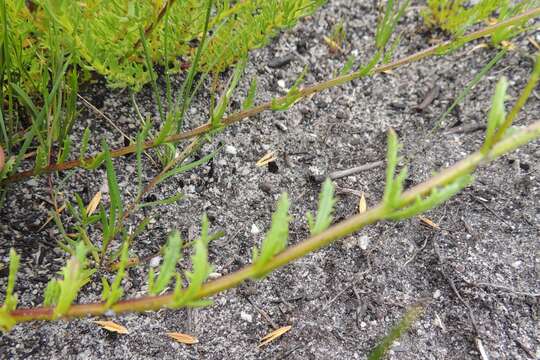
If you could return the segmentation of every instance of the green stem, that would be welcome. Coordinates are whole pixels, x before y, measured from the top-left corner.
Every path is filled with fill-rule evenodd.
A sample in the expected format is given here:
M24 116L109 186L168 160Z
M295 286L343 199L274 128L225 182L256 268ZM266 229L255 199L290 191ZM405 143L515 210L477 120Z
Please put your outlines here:
M498 142L504 135L506 131L512 124L515 118L527 101L529 97L535 88L540 76L540 52L536 60L533 71L531 75L527 84L512 108L510 112L506 117L504 122L499 128L493 139L494 143Z
M428 194L434 189L445 185L466 173L471 173L479 166L495 159L523 145L540 137L540 120L502 140L494 146L490 152L485 155L478 151L450 167L443 170L437 175L403 193L400 202L405 206L415 201L417 197ZM383 219L387 212L382 203L365 212L352 217L331 227L325 231L302 242L288 248L266 264L262 271L270 272L329 244L338 239L351 234L368 225ZM197 294L196 299L201 299L234 287L256 275L260 269L256 270L251 264L237 271L205 284ZM174 297L170 293L158 296L149 296L121 301L109 308L116 313L156 310L168 306ZM17 323L36 320L54 320L54 308L48 307L24 308L13 310L10 315ZM104 303L74 305L64 314L64 318L103 315L108 309Z
M299 98L306 98L313 94L321 92L327 89L341 85L363 76L367 76L392 70L407 64L412 63L437 54L455 45L457 41L448 41L424 50L389 64L379 66L375 68L367 74L363 74L361 70L316 84L304 88L299 91ZM514 25L526 20L540 16L540 7L529 10L522 14L496 24L474 32L465 36L458 40L460 44L469 42L489 35L502 28ZM155 147L165 142L176 142L192 138L206 133L212 131L212 126L210 122L193 129L178 133L167 137L162 141L150 140L144 143L143 148L147 149ZM252 117L264 111L271 110L273 101L278 102L286 101L286 96L261 104L248 110L238 112L227 117L222 120L222 126L228 126L248 118ZM52 164L42 169L39 169L39 174L49 173L55 171L63 171L81 166L81 160L74 160L58 164ZM18 181L38 174L37 169L17 173L4 180L1 184ZM136 152L136 145L131 145L111 151L111 157L119 157ZM83 160L86 163L93 161L98 155L87 158Z

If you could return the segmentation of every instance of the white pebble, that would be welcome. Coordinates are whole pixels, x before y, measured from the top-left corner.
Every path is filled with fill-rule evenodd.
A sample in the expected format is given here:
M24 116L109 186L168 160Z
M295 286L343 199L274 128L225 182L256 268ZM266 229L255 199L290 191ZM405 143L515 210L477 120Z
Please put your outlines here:
M251 233L255 235L260 233L261 231L257 226L256 224L252 224L251 229Z
M281 88L285 88L286 84L284 80L282 79L281 79L277 81L278 86Z
M370 243L370 240L368 236L367 235L363 235L359 238L358 243L360 248L365 251L369 247Z
M242 311L240 315L241 319L243 320L251 323L253 319L252 315Z
M149 265L151 268L155 268L159 266L161 259L161 257L159 256L157 256L150 259Z
M236 155L237 154L237 150L234 146L230 145L226 145L225 148L225 152L226 152L232 155Z

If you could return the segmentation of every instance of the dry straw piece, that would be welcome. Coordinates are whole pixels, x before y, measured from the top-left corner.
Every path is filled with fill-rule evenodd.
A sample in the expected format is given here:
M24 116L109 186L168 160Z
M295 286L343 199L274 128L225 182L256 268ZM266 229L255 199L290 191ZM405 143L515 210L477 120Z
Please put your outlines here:
M171 338L180 343L187 344L189 345L196 344L199 342L197 338L193 336L190 335L177 332L170 332L172 333L167 333L167 336L171 337Z
M104 329L113 332L121 334L129 334L129 332L127 328L121 325L115 323L111 321L92 321L97 324Z
M290 325L286 326L285 326L273 331L261 338L260 343L258 346L261 347L271 342L280 337L291 329L293 327Z

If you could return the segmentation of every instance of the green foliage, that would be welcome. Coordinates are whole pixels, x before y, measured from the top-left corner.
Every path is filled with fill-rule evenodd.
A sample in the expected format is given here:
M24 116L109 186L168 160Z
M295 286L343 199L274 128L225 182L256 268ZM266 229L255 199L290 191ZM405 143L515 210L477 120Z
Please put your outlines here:
M128 259L128 254L129 244L126 240L122 247L117 273L114 280L112 284L110 285L105 277L102 277L102 283L103 287L102 296L102 300L106 302L106 307L109 308L110 307L119 300L120 300L124 293L121 283L125 275L125 270Z
M172 301L169 307L176 308L184 306L196 307L209 305L212 301L200 300L197 299L197 295L204 283L207 279L212 270L212 266L208 263L208 244L210 240L209 233L209 225L207 216L204 213L202 220L201 233L201 237L195 241L193 255L191 256L192 268L191 272L186 271L185 276L188 282L188 288L182 291L182 283L181 278L177 273L177 279Z
M247 62L247 57L244 56L238 63L235 68L234 72L226 88L226 90L219 100L216 106L211 113L211 123L213 128L217 129L221 127L221 121L228 107L230 100L233 95L236 88L240 80L246 66Z
M491 108L488 115L488 120L486 134L483 146L482 145L481 151L485 154L490 150L493 144L494 137L498 128L503 123L506 116L505 110L504 103L506 92L508 86L506 78L502 77L498 82L492 99L492 103Z
M426 212L436 207L445 202L471 183L473 179L473 177L469 175L465 175L458 178L446 186L440 189L434 188L426 198L417 197L416 201L411 205L400 209L390 213L386 218L394 221L403 220Z
M6 289L6 293L3 306L0 309L0 329L3 331L7 331L11 329L16 323L13 319L9 314L12 311L16 309L18 300L16 295L14 293L14 288L16 279L16 275L20 264L20 255L17 254L13 248L11 248L9 258L9 269L8 280Z
M34 170L38 171L54 163L63 163L68 159L72 144L68 136L77 116L76 101L79 84L90 78L92 71L105 76L111 87L130 87L137 91L149 81L152 85L162 124L157 140L158 144L167 136L181 129L184 115L196 90L202 85L207 73L217 73L246 56L248 50L263 46L281 30L293 26L299 18L310 14L323 4L325 0L254 0L237 2L228 0L146 1L79 1L75 3L64 0L39 0L31 1L15 0L3 2L0 11L2 22L0 29L0 93L8 106L0 109L0 144L10 156L15 149L20 149L21 159L30 146L35 146L36 153ZM169 74L182 71L189 65L189 73L179 97L179 103L174 105ZM161 100L154 65L164 68L167 85L168 114ZM214 112L213 125L217 124L224 113L238 79L234 77L229 89ZM0 174L1 179L17 170L20 161L8 159L9 163ZM82 160L88 148L89 133L85 133L80 152ZM88 169L94 169L102 163L100 158L83 166ZM197 72L202 72L203 76L192 87ZM32 124L30 128L25 124L29 119ZM22 115L21 108L27 109Z
M332 222L332 216L334 205L336 201L334 197L334 186L331 179L327 178L322 185L322 189L319 195L319 201L316 219L314 220L313 216L308 212L307 217L310 232L312 236L316 235L322 232L328 228Z
M340 68L339 76L342 76L350 73L353 69L354 65L356 61L356 57L354 55L350 55L347 59L346 63L343 66L341 70Z
M287 194L283 193L278 201L277 207L272 217L271 227L261 245L259 251L255 246L253 249L253 253L252 262L256 273L256 277L260 278L265 276L264 267L272 258L286 247L288 238L289 214L288 216L289 203Z
M399 145L397 135L393 129L388 130L387 160L386 177L386 183L383 202L388 209L396 209L399 205L399 198L402 192L403 184L407 174L407 169L404 167L396 178L395 173L398 161L398 151Z
M427 0L427 6L421 13L424 19L425 23L428 27L437 27L453 35L460 36L471 26L479 22L484 21L498 12L498 21L504 20L533 6L536 0L524 0L516 3L509 0L481 0L472 6L467 6L466 0ZM514 36L521 26L512 26L497 31L492 37L492 43L497 44Z
M4 14L6 21L2 36L6 36L9 30L10 43L9 56L18 60L20 68L9 68L8 72L19 71L26 76L25 83L40 81L47 70L46 65L36 59L48 59L57 48L66 51L73 55L72 63L87 71L95 71L107 77L111 86L140 86L150 80L151 75L144 59L147 53L153 62L177 71L183 66L176 59L183 57L189 59L194 52L190 42L200 38L205 22L208 0L170 1L170 5L162 1L152 2L148 1L134 2L124 0L112 2L106 1L81 1L74 4L65 0L51 1L33 1L31 7L21 0L7 2ZM201 69L211 65L217 56L221 60L212 66L212 71L221 71L234 62L248 50L262 46L280 30L293 26L299 18L310 14L323 4L324 0L284 0L268 1L264 0L240 1L216 0L209 26L213 34L210 42L201 55ZM141 37L140 29L145 29ZM141 46L144 41L147 45Z
M57 285L48 285L47 292L58 297L51 299L46 297L48 304L56 304L54 311L55 317L60 317L68 311L72 303L76 298L80 289L89 281L91 276L96 271L92 269L87 269L87 261L86 256L87 250L83 242L79 242L76 247L75 251L75 255L71 257L61 271L63 278L60 280L51 280ZM49 291L49 286L52 288Z
M451 105L438 119L434 128L438 128L442 123L448 114L450 114L456 106L460 104L470 92L491 70L507 53L507 49L501 49L496 55L496 56L487 63L462 90Z
M156 281L153 269L150 269L149 276L149 288L148 292L153 295L159 294L160 292L164 290L176 272L176 265L181 257L182 241L179 231L174 231L170 233L164 251L163 262L160 268L159 274Z
M101 252L102 261L106 254L106 251L110 242L116 235L119 230L118 225L122 223L122 219L124 211L117 178L107 143L103 140L102 144L104 160L106 169L107 179L110 197L109 211L108 215L102 205L100 208L100 214L103 231L103 240Z
M502 21L525 11L530 8L536 7L540 6L540 2L537 0L522 0L518 2L514 2L504 1L502 5L499 7L498 12L499 12L498 21ZM491 43L494 45L498 45L505 41L506 41L523 31L526 26L527 21L523 21L515 26L504 27L495 31L491 37Z
M379 21L376 32L375 39L375 43L378 50L382 53L395 30L396 25L399 20L403 15L411 0L406 0L400 5L398 0L395 4L393 0L387 0L386 6L383 18Z
M424 309L424 305L415 305L409 308L401 319L380 342L372 351L368 357L368 360L378 360L382 359L386 353L391 347L394 342L400 338L406 332L410 329L414 322L420 315Z
M282 99L272 99L271 109L274 111L283 111L287 110L297 102L301 98L299 90L299 87L303 81L308 69L306 65L302 72L297 79L293 85L287 93L287 95Z
M411 206L402 201L403 185L408 173L405 166L396 177L395 172L398 160L398 151L399 145L396 133L393 129L390 129L388 135L386 182L385 191L383 201L386 211L384 218L392 220L403 220L430 210L441 204L453 196L465 187L469 185L472 180L472 176L465 174L457 177L447 185L440 189L434 188L427 197L422 197L418 196L415 202Z
M187 164L178 166L168 171L160 177L156 184L158 184L173 176L180 174L193 169L201 165L206 163L215 157L215 155L222 149L219 147L212 152L206 155L200 159Z
M248 90L246 98L244 101L242 108L243 110L247 110L253 107L254 102L256 94L257 86L257 79L253 78L250 84L250 86Z

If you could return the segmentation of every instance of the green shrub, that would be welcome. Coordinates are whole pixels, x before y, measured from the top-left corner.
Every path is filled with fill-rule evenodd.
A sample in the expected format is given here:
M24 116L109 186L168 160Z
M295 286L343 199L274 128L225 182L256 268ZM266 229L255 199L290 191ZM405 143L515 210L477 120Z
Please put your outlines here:
M523 0L514 5L512 0L481 0L472 6L466 6L469 1L461 0L427 0L427 7L422 11L422 15L427 26L431 28L435 27L453 35L461 35L471 26L482 21L488 20L491 16L497 16L496 20L499 21L503 20L533 6L538 6L538 0ZM506 39L499 39L497 43L501 41Z
M1 38L9 37L8 56L13 60L4 72L16 72L25 85L24 90L31 90L31 84L41 81L45 74L51 53L60 50L71 55L71 65L75 65L86 71L94 71L105 76L113 87L131 86L139 88L150 80L149 73L145 66L143 49L141 45L140 28L144 29L153 62L174 71L179 71L188 64L201 37L205 19L207 0L161 1L93 1L85 0L74 2L67 0L14 0L4 2L6 22ZM201 56L200 67L205 70L222 71L251 49L263 46L281 30L293 26L299 18L316 10L325 0L268 0L238 1L220 0L215 3L209 26L212 36Z

